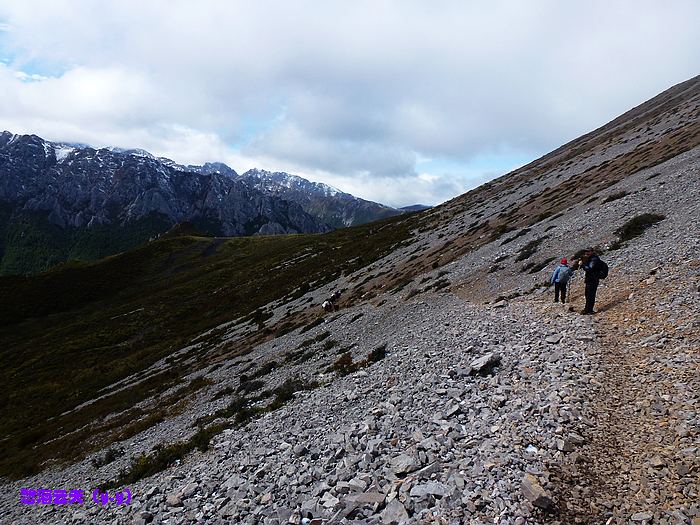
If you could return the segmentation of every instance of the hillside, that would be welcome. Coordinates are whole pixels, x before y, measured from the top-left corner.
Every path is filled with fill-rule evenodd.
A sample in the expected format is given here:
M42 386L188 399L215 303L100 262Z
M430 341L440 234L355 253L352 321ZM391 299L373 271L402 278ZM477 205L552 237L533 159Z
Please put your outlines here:
M309 512L332 523L587 523L692 523L700 518L700 419L700 76L668 90L598 129L521 168L435 208L324 234L232 239L174 235L99 262L70 264L33 277L0 277L3 372L0 474L6 477L0 510L10 523L296 523ZM585 246L596 246L612 271L599 290L596 316L581 316L582 276L573 278L571 310L554 303L546 282L560 257L572 257ZM43 507L17 505L20 487L130 488L135 500L128 506ZM320 303L339 289L338 312L323 313Z

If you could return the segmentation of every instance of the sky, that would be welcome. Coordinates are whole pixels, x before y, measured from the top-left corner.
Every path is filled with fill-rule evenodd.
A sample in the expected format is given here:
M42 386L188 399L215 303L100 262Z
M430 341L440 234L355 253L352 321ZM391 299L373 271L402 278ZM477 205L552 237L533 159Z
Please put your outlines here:
M558 0L505 1L323 0L192 1L188 0L0 0L0 128L17 133L33 133L50 140L144 149L184 164L223 161L240 173L254 167L298 174L368 199L396 206L440 203L522 165L599 126L675 84L700 73L700 2L679 0L664 2L641 0L566 2Z

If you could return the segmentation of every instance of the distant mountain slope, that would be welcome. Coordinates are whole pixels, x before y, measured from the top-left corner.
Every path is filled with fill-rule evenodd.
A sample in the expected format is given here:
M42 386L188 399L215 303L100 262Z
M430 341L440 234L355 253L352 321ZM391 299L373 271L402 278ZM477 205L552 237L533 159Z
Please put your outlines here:
M60 262L71 259L92 260L130 249L169 230L174 225L181 222L190 222L202 233L221 236L234 236L324 232L331 229L366 223L414 210L400 210L358 198L325 185L282 172L271 172L254 169L241 175L224 163L208 162L203 165L183 165L140 149L105 148L97 149L85 145L47 141L35 135L17 135L4 131L0 136L0 274L27 273L45 270Z
M413 205L406 206L399 208L402 212L412 212L423 211L431 208L431 206L420 204L417 204Z
M273 195L299 204L308 213L319 218L334 228L363 224L399 214L403 211L380 204L355 197L322 183L312 182L301 177L283 172L273 172L257 169L251 169L238 178L251 187L269 195Z
M15 135L5 132L0 135L0 273L22 273L43 270L57 263L71 258L94 259L132 248L184 221L192 222L200 231L212 235L237 236L261 234L309 233L324 232L330 229L323 221L305 212L299 204L264 193L236 179L235 171L220 163L185 168L165 159L157 159L146 151L111 148L94 149L87 146L48 142L34 135Z

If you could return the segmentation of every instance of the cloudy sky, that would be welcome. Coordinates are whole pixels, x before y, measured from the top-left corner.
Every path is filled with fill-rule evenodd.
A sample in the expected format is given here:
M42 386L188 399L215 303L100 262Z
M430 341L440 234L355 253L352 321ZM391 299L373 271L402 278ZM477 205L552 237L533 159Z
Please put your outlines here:
M19 133L35 133L47 139L141 148L183 163L226 162L239 172L255 167L287 171L330 184L363 197L395 205L441 202L525 163L598 126L674 84L700 73L700 1L542 1L284 0L275 1L105 0L2 0L0 12L0 128Z

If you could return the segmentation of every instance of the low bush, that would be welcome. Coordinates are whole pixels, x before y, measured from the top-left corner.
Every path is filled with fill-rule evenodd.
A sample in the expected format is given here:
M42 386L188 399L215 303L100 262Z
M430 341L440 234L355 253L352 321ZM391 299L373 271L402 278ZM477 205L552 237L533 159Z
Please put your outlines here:
M651 213L644 213L628 221L621 227L616 230L615 234L619 236L620 241L627 241L641 235L647 229L666 218L664 215Z
M327 339L322 348L323 351L327 351L330 350L335 347L339 344L336 340L332 339Z
M214 401L232 394L234 393L234 389L233 388L229 386L222 389L217 392L211 399L211 401Z
M522 229L518 232L512 236L507 238L501 242L501 246L502 246L511 242L522 236L526 235L531 229L528 227Z
M614 250L622 248L628 241L642 235L645 231L655 224L665 219L664 215L652 213L644 213L629 220L614 232L619 238L610 246L610 250Z
M519 251L518 255L515 259L516 262L524 261L530 257L536 252L538 247L548 236L544 236L533 240L524 245Z
M359 312L359 313L352 317L349 322L350 324L353 323L361 318L364 314L363 312Z
M322 341L331 335L329 331L324 331L316 336L314 339L315 342L320 342Z
M92 462L93 467L99 468L112 462L125 452L123 447L118 447L116 448L110 447L104 454L103 456L93 459Z
M618 192L608 195L604 200L603 198L602 204L608 203L623 198L629 194L625 191L620 191L622 192Z
M264 364L252 375L250 379L254 379L262 377L268 374L278 367L279 365L275 360L268 362ZM241 378L241 382L248 381L247 377L244 381L243 375Z
M247 381L241 382L237 389L237 392L251 393L252 392L258 390L263 387L265 383L261 380L251 380Z
M368 356L368 362L375 363L385 358L386 356L386 349L387 345L385 343L372 350Z
M417 288L411 288L407 293L405 297L405 300L407 300L415 296L419 293L419 289Z
M300 330L300 333L304 333L324 323L324 317L320 317L305 326Z
M339 375L344 376L354 372L359 369L358 363L353 362L353 360L351 352L347 352L343 354L331 365L330 370L338 373Z

